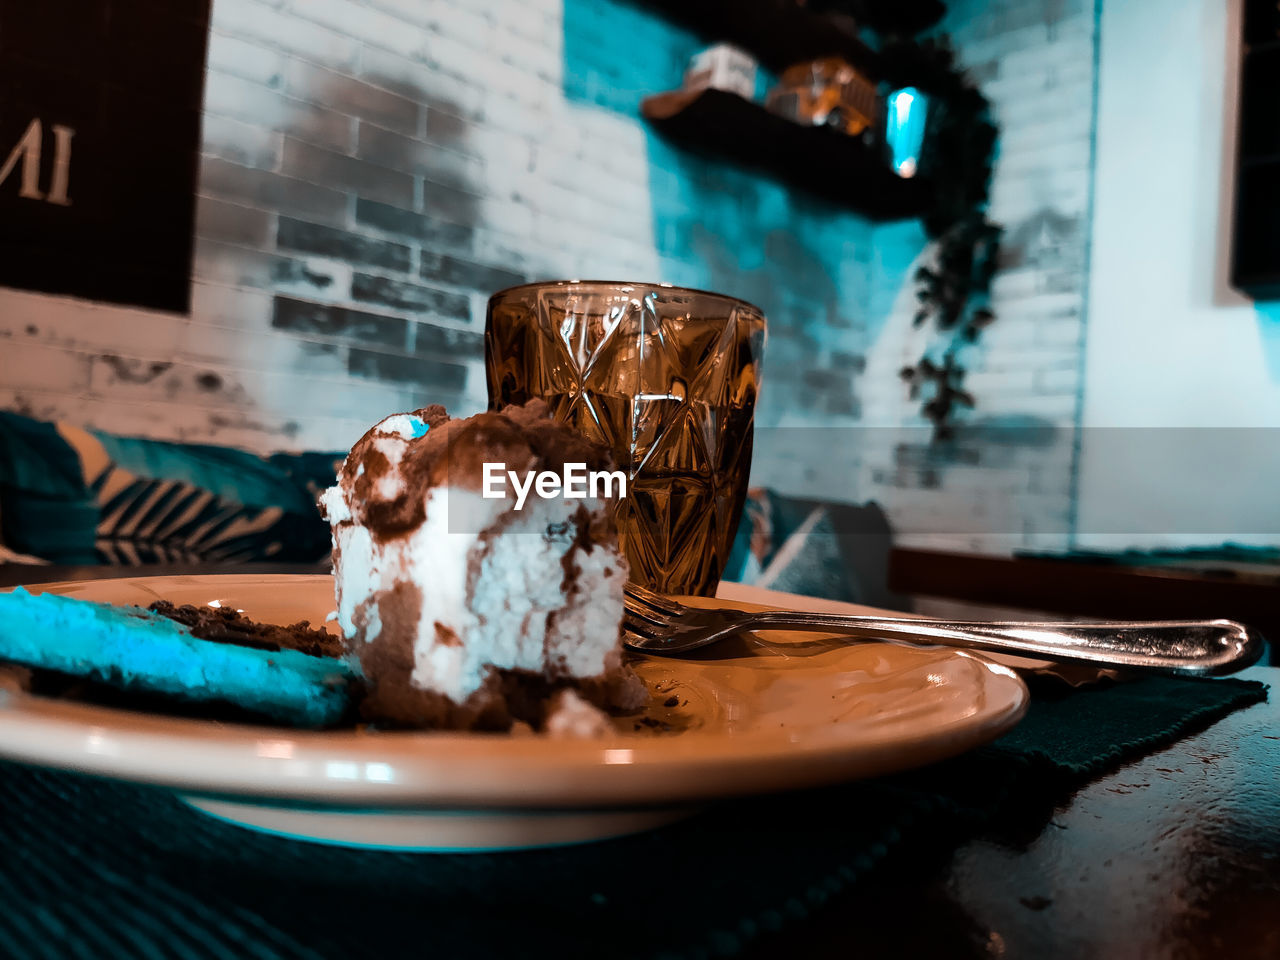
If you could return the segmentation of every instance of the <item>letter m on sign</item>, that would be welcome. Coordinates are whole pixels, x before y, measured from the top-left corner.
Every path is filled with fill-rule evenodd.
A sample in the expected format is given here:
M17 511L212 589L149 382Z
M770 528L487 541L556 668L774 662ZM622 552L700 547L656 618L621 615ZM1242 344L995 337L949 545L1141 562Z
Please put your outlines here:
M56 144L56 153L53 166L53 176L47 196L41 192L39 184L42 144L42 126L40 118L31 121L23 135L0 167L0 186L15 169L20 167L21 172L18 196L25 199L42 200L64 206L71 205L67 194L70 171L72 129L61 125L53 125L52 131Z

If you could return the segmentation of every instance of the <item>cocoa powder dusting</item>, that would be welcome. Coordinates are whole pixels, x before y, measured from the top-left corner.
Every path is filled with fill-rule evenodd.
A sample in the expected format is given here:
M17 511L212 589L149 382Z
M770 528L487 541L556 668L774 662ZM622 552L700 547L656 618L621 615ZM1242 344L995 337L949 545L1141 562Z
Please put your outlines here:
M534 399L523 406L483 413L461 420L450 419L442 406L434 405L413 412L429 427L423 436L409 440L372 428L353 446L338 479L350 507L353 522L368 527L377 542L396 538L418 527L425 519L426 491L443 485L481 491L484 462L498 462L517 472L549 470L560 473L566 463L585 463L588 470L612 470L616 467L608 450L552 419L544 401ZM379 441L405 444L398 466L392 464L376 445ZM391 470L399 470L401 482L395 485L391 498L380 493L378 482Z
M148 609L188 627L194 637L269 651L294 650L315 657L341 657L343 652L342 641L336 636L322 629L312 628L309 622L303 621L288 626L257 622L230 608L187 605L178 606L169 601L161 600L151 604Z
M454 630L443 624L439 621L435 621L434 626L436 642L441 645L452 647L458 647L462 645L462 641Z

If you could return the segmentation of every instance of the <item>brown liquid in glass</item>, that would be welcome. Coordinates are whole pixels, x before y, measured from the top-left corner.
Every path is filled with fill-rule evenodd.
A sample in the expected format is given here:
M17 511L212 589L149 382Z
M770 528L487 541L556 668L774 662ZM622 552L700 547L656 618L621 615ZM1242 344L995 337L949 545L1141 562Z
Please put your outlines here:
M690 312L673 321L656 319L655 311L629 325L625 306L619 316L604 315L608 334L600 337L601 317L550 306L511 305L491 302L486 334L488 386L492 409L540 396L559 419L609 447L627 478L627 495L615 516L633 581L670 594L713 596L732 548L747 489L752 448L754 404L759 383L758 363L764 338L764 318L757 313L735 310L731 318L700 318Z

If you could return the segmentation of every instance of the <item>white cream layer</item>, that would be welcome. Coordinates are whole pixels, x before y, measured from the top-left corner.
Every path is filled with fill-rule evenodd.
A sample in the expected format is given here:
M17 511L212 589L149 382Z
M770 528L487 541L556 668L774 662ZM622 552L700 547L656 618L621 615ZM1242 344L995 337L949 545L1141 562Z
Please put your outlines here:
M622 588L626 578L625 563L616 551L599 545L589 552L575 548L574 514L583 506L593 514L604 509L600 500L533 499L516 513L511 500L486 499L466 488L436 487L427 492L426 520L417 530L384 544L375 543L366 528L349 523L351 513L337 486L323 494L340 559L335 571L339 623L347 639L375 642L387 615L378 608L378 595L405 581L421 591L422 602L414 633L414 668L410 682L421 689L439 692L460 704L481 686L490 666L561 676L594 677L618 668L618 631L622 613ZM571 597L563 594L564 556L570 552L579 571ZM488 539L475 532L489 528L502 516L508 524ZM479 561L471 602L468 606L467 576ZM365 605L363 637L355 624L356 611ZM439 641L448 631L462 641L459 645Z

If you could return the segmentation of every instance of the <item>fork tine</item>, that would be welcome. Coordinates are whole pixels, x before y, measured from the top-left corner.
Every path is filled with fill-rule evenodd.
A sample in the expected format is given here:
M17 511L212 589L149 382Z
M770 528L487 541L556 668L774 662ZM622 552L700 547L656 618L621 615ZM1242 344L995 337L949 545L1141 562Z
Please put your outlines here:
M657 645L655 639L635 632L628 628L623 630L622 635L623 644L631 648L643 651L652 652Z
M624 603L624 618L639 623L644 623L653 627L668 628L673 624L673 619L651 611L645 608L639 608L628 605Z
M648 649L661 649L667 644L670 638L670 629L630 617L624 617L622 628L622 636L624 641Z
M628 582L624 588L624 593L639 604L668 616L678 616L683 613L685 608L681 604L638 584Z
M655 620L655 618L642 616L634 611L625 611L622 615L622 625L631 630L652 636L665 636L671 632L672 624L666 621Z
M624 634L631 634L645 641L660 639L665 635L665 631L658 625L648 623L629 617L624 617L623 628Z

